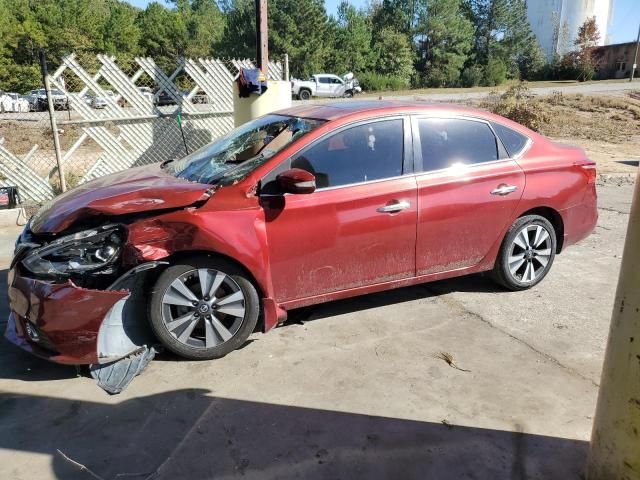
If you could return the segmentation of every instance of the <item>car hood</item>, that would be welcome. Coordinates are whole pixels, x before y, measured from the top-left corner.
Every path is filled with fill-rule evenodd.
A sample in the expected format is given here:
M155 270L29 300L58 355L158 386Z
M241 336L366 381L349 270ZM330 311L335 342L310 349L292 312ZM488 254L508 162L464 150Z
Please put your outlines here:
M30 221L30 230L36 234L61 232L77 221L92 215L122 215L154 210L161 210L185 207L206 199L211 195L212 185L193 182L167 174L157 165L134 168L102 177L81 185L57 197L43 206Z

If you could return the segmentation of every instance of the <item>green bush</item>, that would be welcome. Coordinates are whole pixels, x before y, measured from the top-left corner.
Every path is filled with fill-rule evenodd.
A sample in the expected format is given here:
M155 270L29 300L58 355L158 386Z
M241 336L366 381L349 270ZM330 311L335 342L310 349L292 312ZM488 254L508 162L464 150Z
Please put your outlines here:
M484 75L483 68L479 65L471 65L463 70L461 78L461 83L463 87L473 87L477 86L482 82Z
M358 75L358 79L363 90L364 91L392 91L404 89L409 86L409 80L394 76L387 76L372 72L367 72Z
M505 81L507 76L507 67L503 61L499 59L495 58L490 58L484 70L484 78L482 84L485 86L494 86L499 85Z

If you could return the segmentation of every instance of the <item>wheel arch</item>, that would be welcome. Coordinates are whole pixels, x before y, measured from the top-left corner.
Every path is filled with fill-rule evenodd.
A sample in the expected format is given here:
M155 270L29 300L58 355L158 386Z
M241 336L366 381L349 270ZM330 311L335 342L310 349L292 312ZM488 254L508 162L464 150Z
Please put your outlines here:
M529 215L537 215L543 217L551 223L554 229L556 236L556 253L560 253L562 251L564 240L564 222L559 212L551 207L543 206L539 206L521 213L518 218L520 218Z
M174 252L160 260L169 263L162 268L158 268L151 270L145 280L147 291L154 286L160 275L167 267L177 264L182 260L200 256L204 257L217 258L231 263L238 267L246 276L256 289L258 294L258 298L263 300L268 296L264 288L257 279L248 267L235 258L217 251L201 249L194 250L183 250ZM266 328L265 323L265 313L261 307L256 328L265 331Z
M267 295L263 287L248 267L236 259L228 255L223 254L217 251L198 249L196 250L183 250L174 252L161 260L163 261L167 261L170 265L175 264L181 260L199 256L203 256L219 258L234 264L242 270L246 274L249 281L253 284L261 298ZM150 281L154 281L163 269L157 269L158 271L155 276L156 277Z

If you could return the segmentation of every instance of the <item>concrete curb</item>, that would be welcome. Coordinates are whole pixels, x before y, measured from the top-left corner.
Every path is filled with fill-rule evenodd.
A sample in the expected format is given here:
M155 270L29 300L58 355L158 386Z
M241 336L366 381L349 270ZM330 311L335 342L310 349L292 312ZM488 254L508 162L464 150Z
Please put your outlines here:
M12 228L20 226L26 224L26 219L22 208L15 208L13 209L0 209L0 229L5 228Z

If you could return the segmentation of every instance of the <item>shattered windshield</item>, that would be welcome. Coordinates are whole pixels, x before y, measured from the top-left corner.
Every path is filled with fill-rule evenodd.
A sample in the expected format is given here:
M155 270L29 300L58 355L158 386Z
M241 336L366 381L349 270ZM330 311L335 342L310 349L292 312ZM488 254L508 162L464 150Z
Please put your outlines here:
M181 159L165 165L167 172L177 177L200 183L220 183L227 184L241 179L278 152L324 122L318 120L278 115L266 115L240 126L214 142L205 146Z

